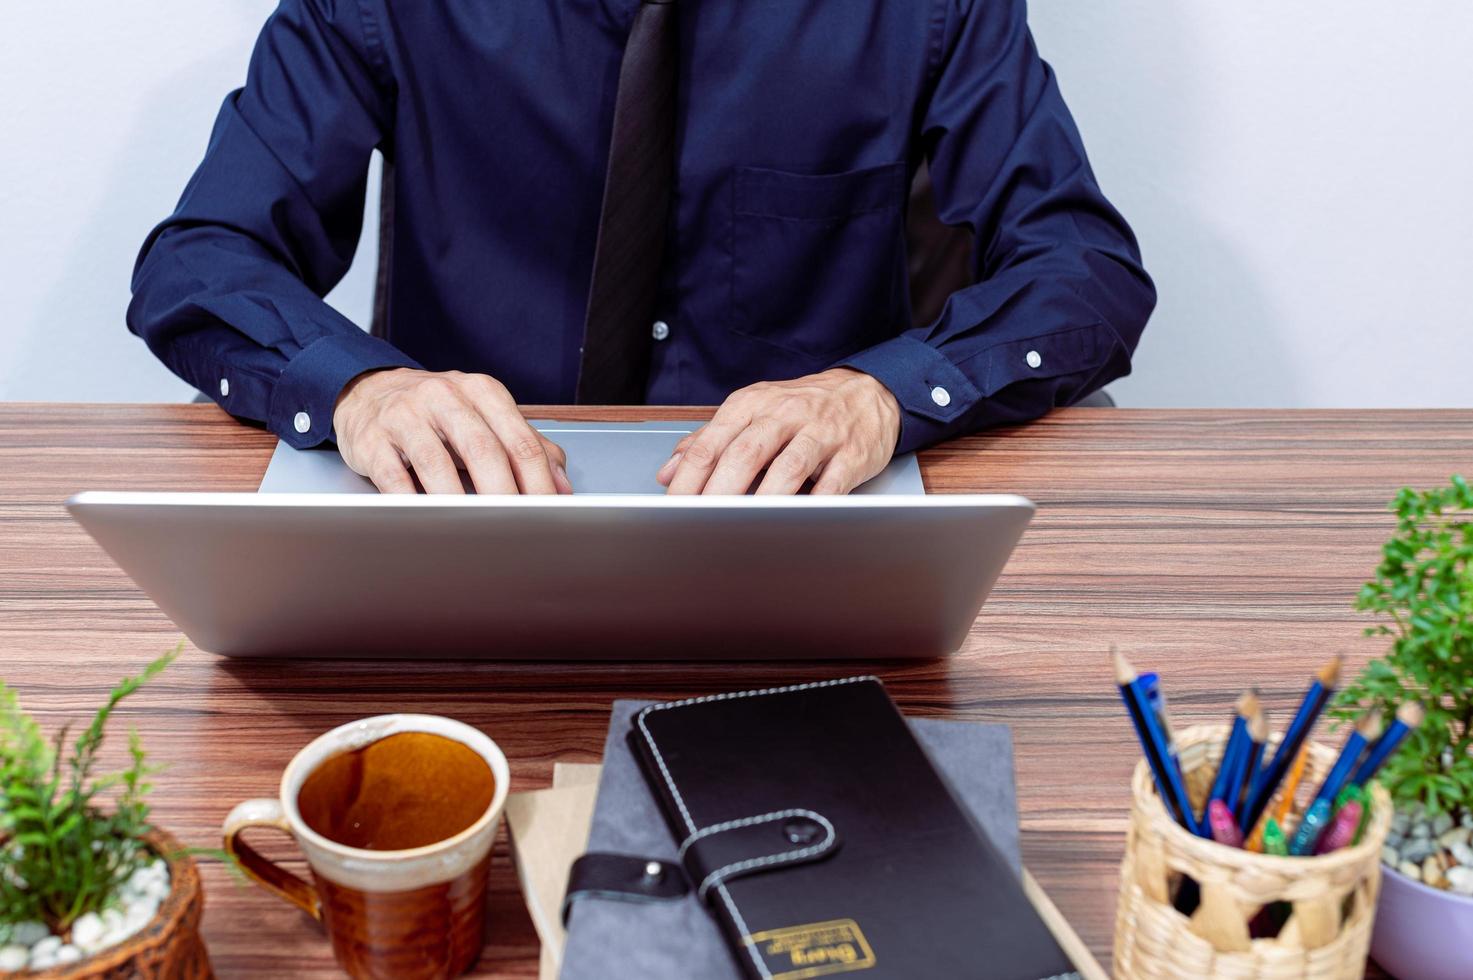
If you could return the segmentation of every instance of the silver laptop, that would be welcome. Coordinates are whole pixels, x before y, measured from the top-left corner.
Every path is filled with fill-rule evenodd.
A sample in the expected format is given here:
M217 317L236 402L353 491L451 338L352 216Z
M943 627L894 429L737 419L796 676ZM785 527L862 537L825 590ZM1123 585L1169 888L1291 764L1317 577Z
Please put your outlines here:
M400 497L317 490L343 477L330 453L305 465L331 473L274 481L279 492L230 494L86 492L67 501L70 513L199 648L230 656L440 659L698 660L939 657L958 649L1034 510L1024 497L869 492L848 497L669 497L631 492L554 497ZM619 483L585 471L585 486Z

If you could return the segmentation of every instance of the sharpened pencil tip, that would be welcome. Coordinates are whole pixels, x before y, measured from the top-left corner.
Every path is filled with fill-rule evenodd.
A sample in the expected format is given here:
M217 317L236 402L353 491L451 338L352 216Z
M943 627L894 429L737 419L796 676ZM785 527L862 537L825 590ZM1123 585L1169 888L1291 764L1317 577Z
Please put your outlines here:
M1266 743L1269 732L1267 713L1259 706L1255 706L1255 709L1249 718L1247 727L1251 740L1255 743L1261 744Z
M1396 718L1403 724L1411 728L1417 728L1424 718L1425 710L1422 704L1417 701L1411 701L1403 704L1396 710Z
M1138 676L1135 670L1118 648L1112 645L1111 652L1117 684L1124 685L1132 683Z
M1236 703L1235 709L1237 716L1248 719L1260 710L1260 700L1255 690L1251 689L1242 694Z
M1372 707L1359 719L1356 725L1356 731L1368 741L1372 741L1379 736L1382 730L1382 718L1380 710Z
M1331 688L1337 686L1343 663L1343 654L1338 653L1317 672L1317 678L1324 687Z

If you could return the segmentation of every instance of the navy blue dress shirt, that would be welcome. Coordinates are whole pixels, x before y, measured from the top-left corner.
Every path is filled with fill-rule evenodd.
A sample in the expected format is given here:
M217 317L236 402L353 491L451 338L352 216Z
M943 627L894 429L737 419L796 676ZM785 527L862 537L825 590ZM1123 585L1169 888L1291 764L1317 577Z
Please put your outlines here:
M1036 54L1020 0L680 0L677 173L647 394L650 404L714 404L744 385L849 365L881 380L903 407L898 452L1070 403L1123 374L1155 300L1131 231L1099 190L1051 70ZM128 324L169 367L235 415L260 421L298 448L330 439L334 399L355 375L399 365L492 374L522 403L570 403L575 386L622 49L639 0L283 0L259 37L245 86L226 98L203 161L173 214L150 234L135 269ZM929 160L941 219L975 231L974 284L955 293L934 323L911 323L903 230L909 181L923 157ZM369 157L376 147L393 160L395 215L387 263L386 336L370 336L320 299L346 274L360 234Z

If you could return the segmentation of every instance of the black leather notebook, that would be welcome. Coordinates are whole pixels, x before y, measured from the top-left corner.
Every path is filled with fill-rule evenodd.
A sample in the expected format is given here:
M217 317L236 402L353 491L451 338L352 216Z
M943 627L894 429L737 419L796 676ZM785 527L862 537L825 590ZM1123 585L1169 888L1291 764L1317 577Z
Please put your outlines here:
M866 677L710 697L650 706L636 713L630 741L677 841L689 879L718 921L739 965L752 978L792 980L861 971L869 978L994 977L1003 980L1035 980L1068 974L1074 969L1023 893L1014 871L944 782L877 679Z

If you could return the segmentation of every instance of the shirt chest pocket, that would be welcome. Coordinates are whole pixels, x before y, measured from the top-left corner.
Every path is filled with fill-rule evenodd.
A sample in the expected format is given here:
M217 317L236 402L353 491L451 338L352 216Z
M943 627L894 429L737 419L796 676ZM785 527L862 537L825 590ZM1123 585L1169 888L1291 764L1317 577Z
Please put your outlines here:
M904 304L903 204L905 197L905 165L900 163L836 174L809 175L755 168L740 168L734 174L731 294L731 330L817 362L831 361L874 345L909 326Z

